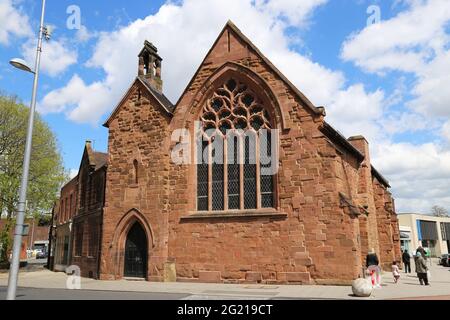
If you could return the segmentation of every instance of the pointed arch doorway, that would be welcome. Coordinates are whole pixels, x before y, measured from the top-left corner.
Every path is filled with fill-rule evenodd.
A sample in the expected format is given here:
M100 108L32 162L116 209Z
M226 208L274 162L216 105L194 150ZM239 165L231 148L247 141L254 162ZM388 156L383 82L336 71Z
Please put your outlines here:
M142 278L146 278L147 270L147 260L148 244L147 237L145 231L139 222L136 221L130 229L127 235L125 246L124 273L124 277Z

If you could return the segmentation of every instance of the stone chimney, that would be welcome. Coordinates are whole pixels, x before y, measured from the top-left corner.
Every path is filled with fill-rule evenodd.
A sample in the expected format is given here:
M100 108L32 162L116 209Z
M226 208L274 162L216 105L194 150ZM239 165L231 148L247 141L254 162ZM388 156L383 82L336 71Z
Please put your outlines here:
M347 139L359 152L363 154L365 158L363 164L365 166L371 167L370 159L369 148L369 144L367 140L366 140L364 136L359 135L357 136L353 136Z
M153 88L159 92L162 92L162 88L161 69L162 58L157 54L157 48L153 44L146 40L144 43L144 47L141 51L138 56L139 59L138 76L144 77L147 81Z

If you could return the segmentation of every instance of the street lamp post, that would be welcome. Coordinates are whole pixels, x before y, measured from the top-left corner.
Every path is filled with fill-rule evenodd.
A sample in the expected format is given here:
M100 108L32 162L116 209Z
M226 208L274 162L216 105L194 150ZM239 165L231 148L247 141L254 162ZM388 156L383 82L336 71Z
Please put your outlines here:
M13 249L8 282L7 300L15 300L16 296L20 259L22 239L23 229L25 214L25 208L29 170L30 160L32 145L32 139L34 118L36 103L36 94L38 85L39 71L43 37L48 35L44 24L45 4L46 0L42 0L42 8L39 33L34 72L19 59L14 59L10 61L12 65L20 69L30 72L34 74L34 79L28 124L22 175L16 218L16 223L14 235Z

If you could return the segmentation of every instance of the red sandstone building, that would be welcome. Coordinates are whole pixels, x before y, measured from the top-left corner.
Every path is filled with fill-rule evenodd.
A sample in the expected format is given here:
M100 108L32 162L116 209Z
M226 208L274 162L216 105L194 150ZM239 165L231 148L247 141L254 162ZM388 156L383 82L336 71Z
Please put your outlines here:
M61 190L60 194L60 198L56 204L55 203L53 218L53 223L55 231L54 238L50 240L54 245L50 253L51 259L50 259L54 269L59 271L63 271L69 265L70 251L71 230L72 220L77 208L76 204L77 198L77 180L75 177L68 182Z
M58 271L63 271L71 264L79 265L81 269L81 275L87 277L98 278L99 262L99 253L103 206L104 206L104 194L107 154L92 150L91 141L87 141L84 150L78 174L62 188L59 201L55 206L53 217L54 230L52 234L52 240L53 244L51 261L53 270Z
M153 45L147 42L139 55L138 75L104 125L109 131L107 164L95 158L87 145L78 177L78 210L74 220L71 262L80 266L83 275L103 279L118 279L126 277L142 277L152 281L175 281L328 284L347 283L361 275L368 250L374 247L384 268L400 258L399 228L393 200L386 179L371 165L368 142L361 135L347 139L325 122L325 108L314 106L230 21L224 28L175 105L164 96L161 74L162 59ZM223 155L223 163L175 163L172 156L177 147L185 142L172 136L174 130L185 129L193 138L198 133L195 128L196 121L201 121L200 134L203 138L198 147L183 155L190 159L203 155ZM265 147L276 152L278 170L272 176L264 173L265 163L248 161L253 157L259 159ZM256 151L251 152L247 138L239 136L239 130L251 131L256 142ZM212 141L226 133L222 150L212 148ZM261 139L262 128L278 138L274 143ZM227 132L232 132L238 144L231 144ZM244 161L238 164L228 160L231 155ZM213 138L207 131L212 129L217 130Z

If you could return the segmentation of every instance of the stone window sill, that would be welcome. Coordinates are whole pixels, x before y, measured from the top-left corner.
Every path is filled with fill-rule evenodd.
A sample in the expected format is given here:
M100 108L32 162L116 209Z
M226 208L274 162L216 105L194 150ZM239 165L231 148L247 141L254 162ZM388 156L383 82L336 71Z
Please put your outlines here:
M181 217L181 220L211 219L212 218L244 218L261 217L282 218L286 218L288 214L281 212L274 209L259 209L257 210L239 210L217 211L199 211L189 212L189 215Z

